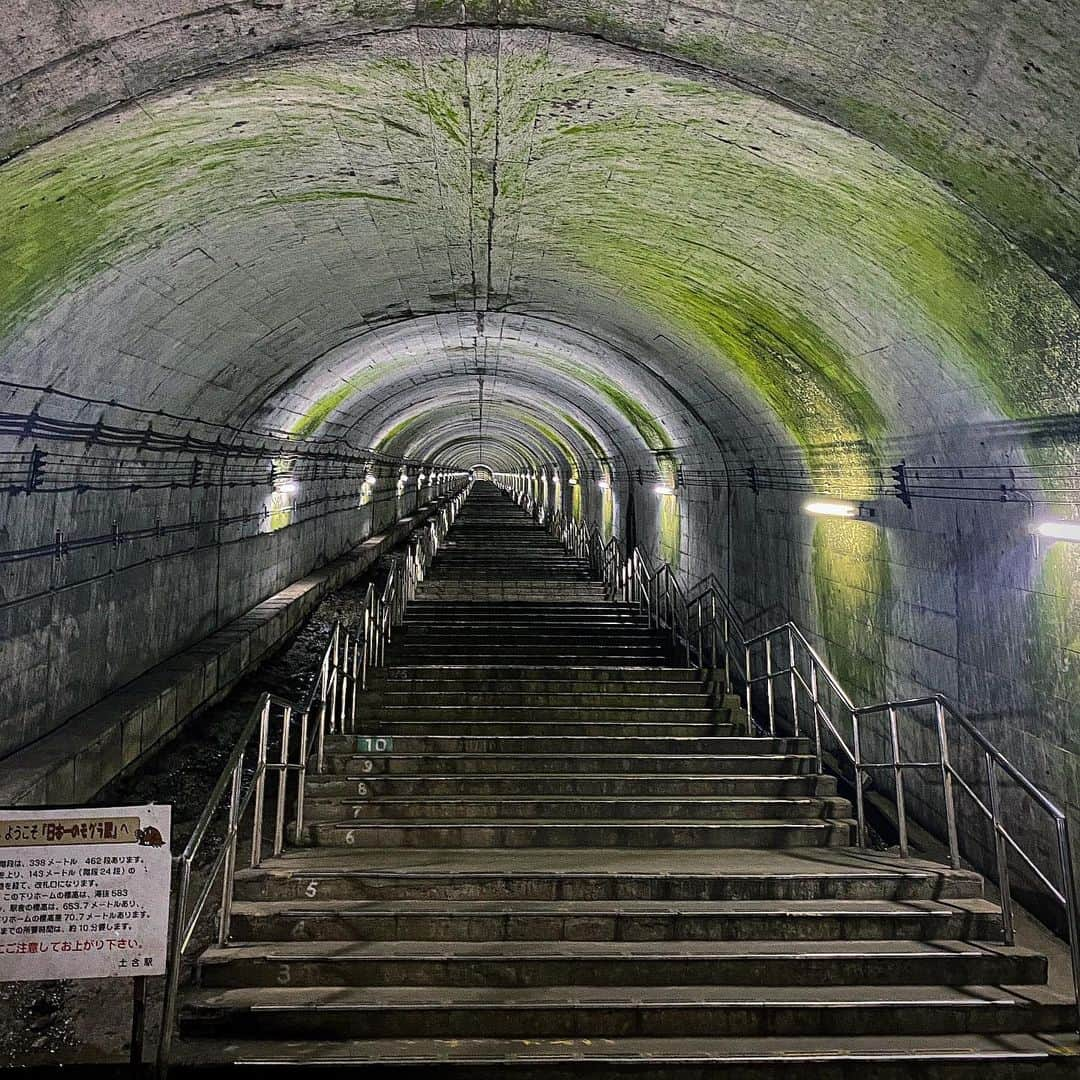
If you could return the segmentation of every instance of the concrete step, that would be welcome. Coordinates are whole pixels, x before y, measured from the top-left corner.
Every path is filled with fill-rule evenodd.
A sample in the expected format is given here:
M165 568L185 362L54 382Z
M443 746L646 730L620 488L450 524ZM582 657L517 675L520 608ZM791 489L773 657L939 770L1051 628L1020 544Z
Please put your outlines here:
M1071 1036L1049 1037L1027 1033L1003 1034L903 1035L892 1032L866 1036L835 1034L812 1036L664 1038L626 1036L615 1039L500 1040L486 1039L418 1040L414 1038L286 1042L282 1041L187 1038L177 1045L180 1076L202 1074L200 1065L208 1061L233 1063L246 1068L305 1071L323 1078L379 1078L390 1076L445 1080L622 1080L632 1077L668 1080L793 1080L919 1080L1075 1080L1080 1041Z
M309 775L306 786L308 798L342 799L364 795L375 799L396 797L561 795L589 797L626 796L748 796L771 797L829 796L836 795L837 783L834 777L815 775L754 776L750 775L681 776L608 774L510 774L503 775L420 775L416 776L358 775L350 777L327 775Z
M710 709L708 694L692 683L687 692L642 692L633 690L633 683L603 685L595 691L559 691L560 683L532 684L536 690L510 689L492 681L490 689L479 689L459 684L456 689L433 690L422 684L415 684L407 689L368 690L358 697L361 707L369 711L373 708L415 706L433 707L538 708L556 707L646 709Z
M650 820L595 819L579 822L503 818L490 822L427 820L379 823L345 820L306 825L300 841L322 847L491 848L591 847L600 848L780 848L851 845L854 822L842 819L833 820L788 818L714 822L706 820L674 822L666 818Z
M638 642L652 642L658 633L645 625L601 626L578 625L571 632L562 626L550 626L540 620L531 625L489 625L469 623L458 625L419 626L407 622L399 635L399 640L418 645L423 643L440 645L457 640L477 645L487 645L491 643L525 645L566 642L568 638L578 645L600 644L623 645Z
M649 628L646 617L635 610L611 611L604 609L584 613L578 607L571 611L531 611L532 605L522 604L508 605L505 611L471 610L482 606L470 604L449 612L423 611L413 605L409 607L407 625L410 630L446 629L464 624L477 628L498 628L502 627L528 629L536 626L571 631L579 629L600 629Z
M238 901L233 908L233 938L250 941L302 941L306 940L361 941L677 941L990 940L1000 937L1000 913L993 904L981 899L891 901L679 901L676 907L661 901L561 901L550 903L506 900L455 902L431 899L382 901L308 900L300 902Z
M518 684L566 684L568 689L583 685L604 685L636 687L638 692L650 692L654 686L667 692L669 683L702 685L702 673L696 669L675 667L627 667L596 665L540 665L532 664L520 666L434 663L423 665L399 666L391 665L373 670L369 677L369 685L389 689L402 682L419 686L431 681L446 682L452 687L473 688L474 684L492 683L508 687Z
M712 691L705 680L691 682L671 681L658 683L656 689L645 691L643 682L632 680L613 680L581 681L549 679L527 680L501 679L490 675L491 669L487 669L484 677L471 679L418 678L412 681L369 678L369 689L362 694L360 701L391 704L422 700L426 702L568 704L576 700L585 705L610 703L610 699L625 699L634 704L646 702L699 705L721 700L720 687Z
M613 754L638 755L677 755L692 759L697 756L774 755L806 755L811 751L809 739L800 738L733 736L657 736L643 737L612 735L598 736L565 736L554 734L540 734L477 736L437 735L405 735L393 738L392 753L397 754L481 754L507 755L525 753L561 754L567 757ZM381 732L367 734L328 736L325 741L327 752L334 755L362 753L360 740L367 740Z
M508 581L487 583L472 581L460 582L424 582L418 586L416 597L421 600L476 601L503 602L533 602L541 599L564 600L569 594L581 602L597 603L606 600L606 587L598 584L575 583L571 586L563 582L545 583L541 582L519 583Z
M556 986L670 986L815 987L833 985L934 985L947 986L1045 984L1047 959L1027 949L955 941L697 942L420 942L414 941L368 942L317 941L300 943L246 943L208 949L199 959L197 977L202 987L339 986L458 986L504 988Z
M625 710L594 710L605 718L594 721L586 717L581 722L560 718L578 711L568 709L564 715L551 710L517 711L512 719L473 719L472 716L498 717L498 710L468 710L469 716L460 715L465 711L447 708L442 710L377 710L366 722L362 715L358 723L358 728L370 727L379 734L397 737L414 737L444 733L462 736L486 737L491 736L508 737L517 735L538 736L542 731L546 735L561 737L602 737L611 733L636 738L733 736L736 726L711 720L698 723L682 723L672 720L641 722L635 718L656 715L649 712L635 713ZM420 713L421 719L394 719L395 714L413 717Z
M727 717L727 710L716 710L699 699L692 705L622 705L616 702L587 705L577 703L557 704L499 704L495 702L482 702L474 704L425 703L369 704L362 696L357 700L361 714L393 721L495 721L543 725L551 721L570 721L604 723L631 722L656 724L661 728L656 734L663 734L663 723L677 723L706 725Z
M531 663L568 663L602 665L612 667L653 667L662 662L667 653L662 646L578 645L575 641L560 644L527 646L512 646L502 649L495 645L471 648L452 643L443 648L434 648L429 645L411 644L395 639L387 653L389 661L394 664L470 663L479 664L512 664L516 666Z
M809 819L851 819L852 807L846 799L809 797L699 796L685 799L656 795L607 796L592 800L580 795L539 796L507 795L455 797L435 796L378 797L370 795L345 798L308 797L305 804L305 820L310 822L428 820L478 822L534 819L538 824L561 821L651 821L686 822Z
M557 774L586 774L623 772L629 775L679 775L709 773L739 773L743 775L810 774L817 764L810 754L668 754L652 754L638 750L608 753L569 754L534 751L528 752L432 752L377 754L358 752L330 752L326 762L329 773L361 776L384 774L398 775Z
M728 850L721 861L711 851L561 849L444 851L383 850L378 852L295 848L253 870L241 869L236 876L236 898L252 900L428 900L434 902L496 900L561 901L634 900L689 901L941 900L982 898L982 880L977 874L925 862L834 848L782 851Z
M633 616L638 618L642 613L638 605L608 600L585 604L573 601L502 602L465 602L430 600L418 598L410 603L408 610L409 621L433 616L463 618L556 618L581 619L595 616L609 618Z
M1043 987L848 986L803 988L757 987L749 995L745 987L628 987L575 987L570 1001L563 986L494 991L469 987L329 987L216 989L193 992L185 999L180 1023L187 1032L263 1038L269 1024L278 1038L405 1038L422 1031L430 1038L547 1038L570 1037L608 1038L647 1033L655 1037L912 1033L916 1034L1034 1032L1059 1028L1071 1021L1072 1005Z

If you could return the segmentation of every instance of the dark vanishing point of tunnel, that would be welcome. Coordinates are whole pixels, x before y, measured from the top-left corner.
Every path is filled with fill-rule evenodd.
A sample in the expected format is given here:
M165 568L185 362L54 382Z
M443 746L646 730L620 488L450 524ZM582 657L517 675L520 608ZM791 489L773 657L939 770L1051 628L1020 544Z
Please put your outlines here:
M880 1066L880 1077L1068 1074L1069 947L1080 771L1080 4L710 0L689 4L256 2L29 0L0 22L0 807L83 808L163 753L209 753L194 735L306 627L355 637L357 729L326 728L326 739L398 739L388 757L341 742L311 770L312 817L297 817L281 862L238 877L233 933L198 961L202 995L177 987L177 1065L259 1059L264 1016L304 1049L291 1064L373 1068L380 1058L491 1076L650 1074L691 1077L702 1061L764 1079L792 1058L822 1080ZM337 605L344 590L371 579L362 617ZM1009 887L1022 929L1045 923L1045 937L1012 941ZM328 694L327 670L314 659L305 677ZM0 975L14 931L0 920ZM298 924L280 904L315 903ZM1023 1009L1004 987L1033 987ZM382 897L384 924L360 914Z

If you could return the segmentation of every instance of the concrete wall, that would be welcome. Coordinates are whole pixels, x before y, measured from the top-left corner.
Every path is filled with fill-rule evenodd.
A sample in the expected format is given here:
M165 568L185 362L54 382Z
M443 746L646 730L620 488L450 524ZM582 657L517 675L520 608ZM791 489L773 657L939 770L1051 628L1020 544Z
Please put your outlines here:
M8 567L0 619L4 674L4 714L0 722L0 758L42 737L74 715L162 660L192 645L413 510L418 496L414 483L399 500L395 492L396 470L384 468L372 500L362 507L356 478L305 484L285 501L296 504L294 511L272 511L270 485L155 492L87 492L56 495L46 492L0 496L7 549L27 551L62 532L66 552L58 560L51 550ZM149 529L150 535L79 549L79 540L110 534L115 524L123 537ZM209 522L192 529L153 536L158 523L165 529L194 520ZM227 524L215 522L250 514L254 520Z
M350 540L343 554L326 562L225 623L222 627L173 654L33 742L7 755L0 766L0 805L80 805L93 797L109 780L176 735L186 720L223 698L246 672L253 668L302 623L326 593L369 569L378 557L402 541L440 505L428 501L417 507L400 505L391 510L387 499L377 518L390 516L389 521ZM84 662L84 655L77 653L69 658L74 663ZM136 616L128 610L126 617L134 621Z

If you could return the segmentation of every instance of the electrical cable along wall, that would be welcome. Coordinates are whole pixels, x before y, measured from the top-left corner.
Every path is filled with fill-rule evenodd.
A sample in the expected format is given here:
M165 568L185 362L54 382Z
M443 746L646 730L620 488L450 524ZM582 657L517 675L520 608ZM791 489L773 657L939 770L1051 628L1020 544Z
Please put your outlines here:
M5 672L6 702L20 722L0 725L0 755L18 749L154 664L239 616L260 601L459 483L462 472L393 457L340 440L295 439L281 433L229 427L107 404L92 424L62 415L73 399L45 393L32 412L0 414L0 500L3 504L0 567L7 583L0 601L0 618L8 629L5 661L22 639L25 662Z

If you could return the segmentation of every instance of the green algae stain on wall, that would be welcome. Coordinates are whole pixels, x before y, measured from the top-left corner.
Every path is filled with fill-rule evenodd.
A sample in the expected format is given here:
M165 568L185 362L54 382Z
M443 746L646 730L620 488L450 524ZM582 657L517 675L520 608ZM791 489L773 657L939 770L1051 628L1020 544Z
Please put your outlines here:
M48 300L82 285L138 248L157 242L178 229L184 209L200 199L205 170L215 170L215 182L226 182L243 170L246 159L273 145L271 135L236 135L217 125L202 128L189 117L177 116L165 120L127 119L121 131L105 133L98 126L61 137L0 167L0 216L4 221L3 258L0 262L0 335L6 334Z
M644 404L610 379L584 364L573 364L559 357L549 356L544 358L544 363L553 369L589 386L604 397L638 433L647 447L654 451L670 450L672 446L671 440L661 423Z
M678 496L674 491L669 494L658 494L658 541L661 558L670 565L673 570L678 571L681 564L681 511ZM662 482L673 489L677 478L677 462L673 454L657 454L657 462Z
M315 401L293 426L290 432L293 436L300 438L306 437L312 434L322 425L329 415L355 393L357 388L347 383L325 394Z
M883 530L863 522L839 519L821 519L815 523L812 545L812 564L817 604L818 628L826 643L828 661L843 686L856 702L877 702L885 697L885 641L889 628L892 587L887 538Z
M1045 550L1041 567L1028 602L1027 637L1028 684L1034 687L1037 695L1061 699L1075 708L1080 707L1080 545L1057 542Z
M671 566L673 570L678 570L681 564L681 514L677 495L672 494L658 495L659 531L659 546L661 558Z

